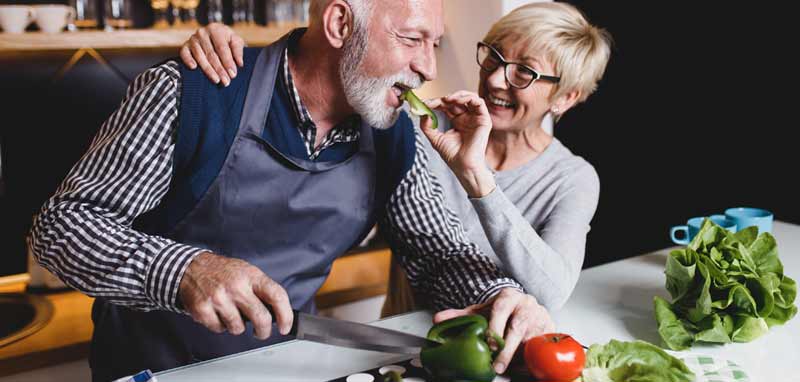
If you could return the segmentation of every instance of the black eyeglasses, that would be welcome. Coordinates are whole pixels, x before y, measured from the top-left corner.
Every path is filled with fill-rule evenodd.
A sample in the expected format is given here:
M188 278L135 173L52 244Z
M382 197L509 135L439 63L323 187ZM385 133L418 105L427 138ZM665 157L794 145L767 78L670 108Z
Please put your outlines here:
M521 63L511 62L506 61L500 53L492 46L483 42L477 42L477 61L480 67L487 72L492 73L502 64L504 67L505 80L514 88L523 89L529 86L536 80L543 80L555 83L560 82L560 77L543 75L532 68Z

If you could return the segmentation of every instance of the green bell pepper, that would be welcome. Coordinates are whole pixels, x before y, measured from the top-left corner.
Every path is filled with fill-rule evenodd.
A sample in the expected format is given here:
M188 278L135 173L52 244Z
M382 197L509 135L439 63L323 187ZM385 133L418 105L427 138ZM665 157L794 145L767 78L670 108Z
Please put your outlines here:
M485 318L480 315L468 315L446 320L432 327L428 333L427 338L440 344L424 348L421 352L421 362L426 371L438 380L447 381L468 381L472 382L487 381L492 381L496 375L492 365L493 359L505 344L501 336L487 330L488 324ZM493 352L486 340L490 336L499 348Z
M438 120L436 114L421 100L413 93L411 89L406 88L402 93L400 97L401 100L406 100L409 104L411 113L418 116L427 115L432 119L433 124L432 129L436 130L438 127Z

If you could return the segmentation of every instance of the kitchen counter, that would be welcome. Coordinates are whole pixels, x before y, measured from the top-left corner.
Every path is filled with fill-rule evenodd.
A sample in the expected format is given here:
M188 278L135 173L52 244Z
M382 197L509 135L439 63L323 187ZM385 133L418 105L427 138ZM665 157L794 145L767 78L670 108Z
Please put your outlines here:
M90 315L93 299L76 291L67 291L47 294L44 296L54 305L54 315L48 324L30 336L0 348L0 377L38 368L75 360L87 357L93 328ZM353 249L343 256L335 260L330 274L316 296L317 305L320 309L333 308L339 305L385 294L387 286L391 251L380 243L375 245ZM22 293L25 289L24 283L0 288L0 292Z
M571 334L584 344L605 343L612 339L627 341L637 339L660 345L660 338L653 310L653 298L658 295L672 301L665 287L664 271L667 255L674 247L631 258L606 264L583 271L573 295L563 309L553 314L559 330ZM751 382L784 381L799 381L800 377L789 378L800 359L800 317L796 317L784 324L772 327L768 333L750 343L736 343L721 345L695 345L689 350L677 353L707 354L722 359L728 359L740 365L749 376ZM783 265L785 274L797 281L800 277L800 226L776 221L772 233L777 240L779 257Z
M663 250L614 262L582 271L580 280L571 298L564 308L552 313L559 331L571 334L584 344L605 343L611 339L624 340L638 339L660 344L653 309L653 297L657 295L669 298L665 286L664 266L670 247ZM408 356L341 348L304 341L291 341L163 372L157 374L160 382L237 380L241 382L252 381L323 381L403 360ZM736 362L748 373L751 382L788 380L794 365L800 358L800 318L795 317L784 325L774 327L766 335L749 343L738 343L719 346L695 345L690 351L680 353L708 354ZM773 231L786 274L796 279L800 276L800 226L775 221ZM414 312L374 322L375 325L424 336L431 325L431 312Z

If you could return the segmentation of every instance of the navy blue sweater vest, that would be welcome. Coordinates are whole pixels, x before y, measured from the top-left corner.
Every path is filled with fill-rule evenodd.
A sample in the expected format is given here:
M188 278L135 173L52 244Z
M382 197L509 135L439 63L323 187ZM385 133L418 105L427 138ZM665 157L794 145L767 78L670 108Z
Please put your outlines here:
M191 70L180 64L181 86L179 117L174 155L173 172L169 190L158 206L137 219L134 224L135 228L145 233L167 237L174 228L195 206L214 181L224 162L238 130L252 71L261 48L245 48L244 65L228 87L221 87L213 83L199 70ZM384 130L374 129L374 139L376 158L376 201L373 217L377 222L385 212L386 203L414 162L416 145L413 123L403 111L394 126ZM262 137L285 154L294 157L306 152L297 129L297 122L283 82L277 79L264 132ZM356 149L355 145L340 144L326 150L319 159L326 161L344 160Z

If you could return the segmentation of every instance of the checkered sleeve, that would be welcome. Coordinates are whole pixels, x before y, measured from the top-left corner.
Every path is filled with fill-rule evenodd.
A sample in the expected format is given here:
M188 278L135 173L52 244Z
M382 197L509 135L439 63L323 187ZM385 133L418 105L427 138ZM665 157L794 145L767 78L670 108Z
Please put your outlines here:
M492 260L484 255L474 243L469 242L462 226L454 212L445 207L442 187L427 168L428 157L423 145L421 133L416 130L416 149L414 162L387 203L386 217L383 226L393 251L405 269L411 285L417 292L427 296L436 309L457 308L484 302L502 289L510 287L523 290L518 283L505 275Z
M36 260L70 286L86 294L139 310L163 310L180 311L177 305L179 284L183 273L193 257L203 251L162 237L147 235L132 229L132 223L138 216L156 207L167 191L171 179L175 129L177 122L180 75L176 62L169 62L140 74L131 84L121 105L101 127L84 156L75 164L55 193L45 204L35 220L28 237L28 245Z

